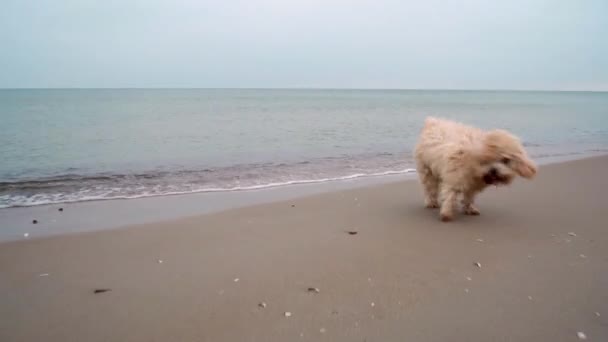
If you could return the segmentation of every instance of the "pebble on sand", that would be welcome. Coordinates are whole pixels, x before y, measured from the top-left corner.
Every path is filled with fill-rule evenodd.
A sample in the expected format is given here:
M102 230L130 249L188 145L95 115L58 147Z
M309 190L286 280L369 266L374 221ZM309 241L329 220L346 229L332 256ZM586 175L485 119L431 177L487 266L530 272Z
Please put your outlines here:
M347 233L351 235L355 235L359 233L356 231L348 231Z
M96 294L103 293L111 291L111 289L95 289L94 292Z
M577 235L577 234L573 232L569 232L568 235L571 236L576 237Z
M315 287L309 287L308 290L308 292L320 293L320 289Z
M37 224L38 222L35 218L32 222L32 224Z
M284 315L286 317L291 317L292 315L292 313L290 312L285 312Z
M473 265L479 268L481 268L481 264L478 262L474 262Z
M267 306L268 305L264 302L261 302L257 305L261 308L266 308Z
M580 340L586 340L587 338L586 334L583 332L577 332L577 335Z
M58 211L62 212L64 209L63 208L59 208Z

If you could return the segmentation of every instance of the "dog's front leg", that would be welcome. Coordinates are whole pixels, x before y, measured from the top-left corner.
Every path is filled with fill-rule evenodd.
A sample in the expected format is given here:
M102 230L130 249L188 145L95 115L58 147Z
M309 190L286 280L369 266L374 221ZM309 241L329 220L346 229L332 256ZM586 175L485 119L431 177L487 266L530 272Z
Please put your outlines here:
M465 191L463 195L462 206L463 204L463 212L467 215L480 215L480 213L478 209L474 206L474 198L476 194L476 193L472 191Z
M445 222L450 221L454 218L454 214L457 198L458 192L453 190L451 187L442 184L441 191L441 198L442 200L440 212L440 216L441 220Z

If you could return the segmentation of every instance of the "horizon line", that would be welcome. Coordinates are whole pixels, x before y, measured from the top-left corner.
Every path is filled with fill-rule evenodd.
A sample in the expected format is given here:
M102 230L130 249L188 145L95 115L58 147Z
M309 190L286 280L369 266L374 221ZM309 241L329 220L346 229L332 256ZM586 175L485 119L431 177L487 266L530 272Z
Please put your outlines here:
M441 91L498 92L589 92L606 93L608 90L587 90L565 89L513 89L503 88L485 89L463 88L371 88L346 87L342 88L336 87L0 87L0 90L350 90L373 91Z

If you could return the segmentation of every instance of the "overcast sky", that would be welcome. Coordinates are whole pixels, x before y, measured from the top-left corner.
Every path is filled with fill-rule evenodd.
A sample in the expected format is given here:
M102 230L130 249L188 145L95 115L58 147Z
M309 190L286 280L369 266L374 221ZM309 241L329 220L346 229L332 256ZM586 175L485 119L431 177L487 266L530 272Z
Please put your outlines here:
M249 87L388 88L608 90L608 0L506 0L502 1L396 0L351 1L341 0L186 1L172 0L3 0L0 9L0 87Z

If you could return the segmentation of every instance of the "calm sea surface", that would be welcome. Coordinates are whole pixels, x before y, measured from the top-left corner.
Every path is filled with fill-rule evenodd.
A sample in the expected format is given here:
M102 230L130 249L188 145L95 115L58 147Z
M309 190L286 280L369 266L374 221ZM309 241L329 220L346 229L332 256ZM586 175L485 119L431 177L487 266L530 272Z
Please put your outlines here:
M413 167L411 151L425 116L430 115L452 118L487 128L501 127L511 130L522 138L533 157L539 160L550 157L608 152L608 93L562 92L436 91L386 90L228 90L196 89L156 90L0 90L0 208L99 199L126 198L208 191L229 191L260 188L280 185L410 172Z

